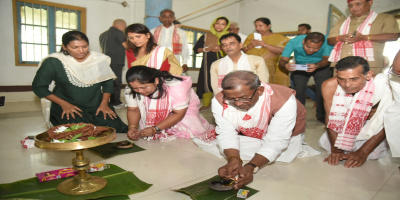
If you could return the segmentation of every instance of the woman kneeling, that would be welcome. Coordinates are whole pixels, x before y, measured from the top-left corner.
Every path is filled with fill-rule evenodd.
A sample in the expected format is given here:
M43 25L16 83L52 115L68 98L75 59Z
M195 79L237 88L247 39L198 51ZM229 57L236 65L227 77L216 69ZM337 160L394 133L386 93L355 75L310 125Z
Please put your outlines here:
M191 88L192 82L190 77L186 77L174 76L165 71L160 71L156 69L143 66L137 66L127 70L126 78L129 85L125 91L125 96L128 107L127 113L129 125L128 137L136 141L141 137L147 137L147 139L154 139L171 140L177 137L188 138L198 137L203 138L207 135L213 135L214 131L214 126L209 124L204 118L199 115L199 106L200 102L197 96Z

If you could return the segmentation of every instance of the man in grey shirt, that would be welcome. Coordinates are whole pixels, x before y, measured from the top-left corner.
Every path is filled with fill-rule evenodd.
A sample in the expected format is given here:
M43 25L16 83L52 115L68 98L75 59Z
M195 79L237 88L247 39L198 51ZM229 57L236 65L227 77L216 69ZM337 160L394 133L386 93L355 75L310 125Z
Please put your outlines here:
M124 66L125 62L125 49L126 43L125 45L126 38L124 33L126 26L126 22L121 19L117 19L113 21L113 26L99 36L100 44L103 53L111 58L111 67L113 71L117 77L114 81L114 92L110 98L110 104L114 106L114 108L119 109L125 107L125 104L121 102L120 97L121 88L122 82L122 70Z

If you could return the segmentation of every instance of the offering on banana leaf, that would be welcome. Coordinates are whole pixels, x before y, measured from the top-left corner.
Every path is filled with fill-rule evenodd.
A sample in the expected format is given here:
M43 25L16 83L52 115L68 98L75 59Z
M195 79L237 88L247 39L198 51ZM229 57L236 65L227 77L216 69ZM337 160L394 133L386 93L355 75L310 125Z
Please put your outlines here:
M62 143L75 142L89 140L97 139L99 135L104 132L109 130L109 128L107 127L97 127L92 124L86 123L75 123L71 124L66 124L55 126L51 128L47 131L49 137L48 140L49 142Z

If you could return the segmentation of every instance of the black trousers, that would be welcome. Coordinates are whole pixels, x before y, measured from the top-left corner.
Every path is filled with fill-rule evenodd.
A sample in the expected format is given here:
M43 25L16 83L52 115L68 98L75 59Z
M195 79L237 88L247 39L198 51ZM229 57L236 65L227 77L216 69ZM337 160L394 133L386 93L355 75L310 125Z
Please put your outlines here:
M324 120L325 116L325 110L324 108L322 95L321 88L322 83L326 80L332 77L332 68L328 66L320 68L319 68L313 72L309 73L304 71L294 71L291 75L294 82L294 90L296 90L296 98L304 105L306 101L306 92L307 84L309 80L310 77L313 76L315 81L316 97L316 116L319 121Z
M123 102L120 100L122 81L122 72L124 65L125 64L112 64L110 65L112 70L115 74L117 77L114 81L114 93L111 95L110 100L110 104L114 106L121 104Z

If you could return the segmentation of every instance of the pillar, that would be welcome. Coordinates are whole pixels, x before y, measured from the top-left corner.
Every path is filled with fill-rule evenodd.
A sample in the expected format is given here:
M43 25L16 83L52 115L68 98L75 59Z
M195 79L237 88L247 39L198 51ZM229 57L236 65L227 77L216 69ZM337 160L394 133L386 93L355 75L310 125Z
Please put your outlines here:
M145 16L146 14L145 24L150 30L162 24L161 23L159 20L158 17L159 16L161 11L165 9L172 9L172 0L146 0L145 3Z

